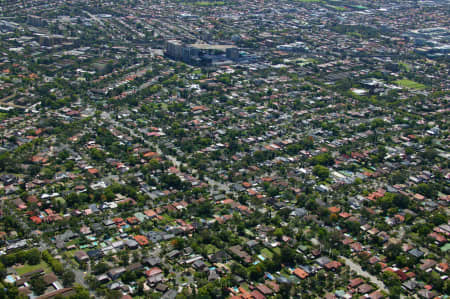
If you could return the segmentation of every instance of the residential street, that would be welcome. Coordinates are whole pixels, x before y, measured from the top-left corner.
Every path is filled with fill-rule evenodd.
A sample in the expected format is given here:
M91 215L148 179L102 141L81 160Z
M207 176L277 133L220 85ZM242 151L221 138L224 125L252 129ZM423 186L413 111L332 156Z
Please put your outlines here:
M365 271L361 268L361 266L350 259L343 256L338 257L345 261L345 264L350 267L351 270L356 272L359 275L369 279L371 283L375 284L377 287L386 292L389 293L388 289L386 287L383 282L376 277Z

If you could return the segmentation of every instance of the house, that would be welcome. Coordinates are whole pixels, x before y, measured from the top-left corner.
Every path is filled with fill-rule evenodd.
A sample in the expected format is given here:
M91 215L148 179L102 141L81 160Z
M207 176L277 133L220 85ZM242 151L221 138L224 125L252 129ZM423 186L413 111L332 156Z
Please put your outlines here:
M127 272L130 271L135 271L139 270L143 268L143 265L139 262L135 263L134 263L127 266L126 270Z
M103 223L106 227L110 227L110 226L114 225L114 223L111 219L107 219L103 221Z
M408 253L417 258L419 258L423 256L424 254L423 252L415 248L409 251L408 252Z
M92 212L92 213L96 214L101 212L99 208L98 208L96 204L91 204L90 203L89 208Z
M221 262L219 263L226 261L230 259L230 257L224 250L220 250L215 253L208 256L208 260L212 263L216 263Z
M204 258L200 255L195 255L190 257L183 262L186 264L193 264L195 262L199 260L201 260Z
M426 259L421 261L421 265L418 267L423 271L431 271L433 267L437 264L437 262L431 259Z
M90 259L95 259L93 260L100 259L103 255L103 254L101 250L93 249L95 250L91 250L87 251L87 255L88 255Z
M324 268L328 270L330 270L334 271L340 268L343 265L340 262L336 261L332 261L329 263L325 264Z
M380 292L382 291L377 290L373 292L368 295L365 295L370 299L383 299L384 297L384 295Z
M265 296L269 296L273 294L272 288L271 290L268 286L264 285L266 284L261 284L261 283L257 285L256 288L259 292Z
M158 215L155 211L151 210L147 210L143 212L145 213L144 214L151 219L156 217Z
M80 250L80 251L75 252L74 255L75 258L77 262L82 263L89 261L89 257L87 253L86 255L86 252Z
M196 260L192 265L195 270L202 270L206 268L206 265L203 260Z
M133 216L131 217L129 217L125 220L131 225L135 225L139 224L139 221L137 217Z
M321 257L316 259L316 262L319 266L323 267L327 264L331 262L331 261L332 260L327 257Z
M349 284L348 287L351 288L355 288L364 283L365 281L361 278L358 277L358 278L351 279Z
M166 256L168 259L172 259L178 256L179 254L180 256L180 251L175 249L176 250L173 250L166 254Z
M149 277L150 277L163 273L163 271L158 267L153 267L151 268L145 272L146 276Z
M241 249L243 248L239 245L234 245L236 246L233 246L228 249L231 253L235 255L241 259L246 263L251 263L252 259L250 255L247 255L249 254Z
M316 271L317 270L313 267L309 265L300 265L299 268L306 272L309 275L311 275L315 273Z
M290 214L291 217L296 217L300 218L305 216L307 213L306 209L302 208L295 208Z
M103 274L96 276L96 280L100 283L102 284L106 283L110 281L110 278L107 276L109 275Z
M149 244L149 242L147 238L145 236L141 235L137 235L133 238L137 241L135 242L138 242L140 246L145 246Z
M437 297L438 295L435 291L431 291L427 289L424 289L420 290L416 293L418 294L420 298L429 299L431 299Z
M252 248L259 244L260 243L256 240L251 240L247 241L246 245L250 248Z
M293 272L295 275L301 279L304 279L308 277L309 276L308 273L303 270L299 268L296 268Z
M407 281L402 283L402 288L408 292L413 293L414 293L415 290L418 284L417 283L415 280L409 280Z
M87 226L83 225L80 229L80 233L84 234L82 235L87 235L91 234L91 229Z
M102 224L100 223L93 223L91 226L93 231L97 234L102 232L104 229Z
M218 274L216 270L209 270L208 273L208 281L214 281L218 279L220 279L220 275Z
M372 291L373 289L374 288L370 285L366 283L365 283L361 285L357 288L358 293L362 294L366 294Z
M133 239L127 239L125 240L124 241L125 244L129 249L133 250L138 248L139 247L139 243Z
M76 291L72 288L63 288L45 294L34 298L37 299L48 299L58 297L68 297L76 294Z
M162 283L158 283L155 287L155 290L159 292L163 293L167 291L168 287L167 285Z
M146 271L145 273L147 277L147 282L153 285L162 282L162 281L164 277L163 271L158 267L153 267Z
M266 297L257 290L253 290L250 294L251 297L249 298L260 299L265 299Z
M340 208L335 206L331 206L333 207L329 207L328 209L330 212L331 213L336 214L340 212Z
M175 299L177 295L178 294L176 290L169 290L160 298L163 299Z
M441 273L446 273L448 271L449 267L447 263L443 262L444 263L440 263L436 266L436 270Z
M157 257L149 257L144 259L143 258L143 263L146 265L153 267L160 264L162 262L161 258Z
M48 286L56 282L57 280L58 282L58 277L53 273L48 273L50 274L45 274L42 278L47 286Z
M361 252L363 249L362 245L358 242L353 242L355 243L350 244L350 247L353 252Z
M121 249L125 246L125 245L124 241L120 240L116 241L111 243L112 248L120 250Z
M123 267L119 267L111 269L107 272L107 275L112 279L110 280L115 280L119 278L122 274L126 272L126 269Z

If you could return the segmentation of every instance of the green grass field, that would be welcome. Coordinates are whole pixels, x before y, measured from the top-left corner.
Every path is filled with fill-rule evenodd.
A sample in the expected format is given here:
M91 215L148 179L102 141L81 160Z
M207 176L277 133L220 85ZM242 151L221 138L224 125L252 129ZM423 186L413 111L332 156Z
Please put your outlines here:
M215 1L211 2L207 1L200 1L192 3L197 6L201 6L205 7L210 6L221 6L225 4L225 2L223 1Z
M404 62L399 62L399 66L406 70L406 71L410 71L412 67L410 67L412 66Z
M261 255L268 259L272 259L273 258L273 254L269 249L265 248L261 250Z
M273 247L272 251L277 254L280 255L281 255L281 249L278 247L274 248Z
M423 84L407 79L399 79L401 80L396 80L394 83L402 87L409 89L416 89L421 90L426 89L426 86Z
M219 251L219 249L213 245L211 244L207 244L206 246L206 250L208 255L210 254L217 253L215 252Z
M36 270L41 268L47 273L51 271L49 266L43 261L42 260L40 264L34 265L25 264L25 265L16 269L16 271L18 275L22 275L29 272Z

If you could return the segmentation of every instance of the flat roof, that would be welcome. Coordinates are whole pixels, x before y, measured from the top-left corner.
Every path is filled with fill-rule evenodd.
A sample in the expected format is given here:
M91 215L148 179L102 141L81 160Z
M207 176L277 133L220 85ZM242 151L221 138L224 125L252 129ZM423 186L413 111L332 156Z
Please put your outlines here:
M188 46L200 49L209 50L221 50L223 51L229 48L236 48L236 46L232 45L219 45L203 44L195 43L197 44L192 44L188 45Z

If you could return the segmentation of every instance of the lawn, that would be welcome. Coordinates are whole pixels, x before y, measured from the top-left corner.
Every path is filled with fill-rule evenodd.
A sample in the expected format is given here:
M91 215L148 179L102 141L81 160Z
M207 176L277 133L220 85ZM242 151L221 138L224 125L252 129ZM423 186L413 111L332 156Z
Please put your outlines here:
M22 275L29 272L36 270L41 268L47 273L51 271L49 266L44 261L40 261L42 262L36 265L32 265L26 264L20 267L16 268L16 271L18 275Z
M245 229L244 231L247 236L254 237L254 233L249 230L250 229Z
M244 282L239 286L241 287L247 291L251 291L250 290L248 283Z
M210 254L217 253L215 252L219 251L219 249L213 245L212 244L208 244L204 247L206 247L206 251L208 255Z
M81 238L75 238L77 239L70 240L70 241L66 243L66 246L75 245L79 243L80 239Z
M298 59L294 61L298 64L296 65L303 66L307 65L309 64L313 64L317 62L315 60L310 58L307 59L301 58Z
M399 62L399 66L403 68L407 71L410 71L411 69L411 65L408 64L404 62Z
M423 84L407 79L399 79L401 80L396 80L394 83L402 87L409 89L415 89L422 90L426 88L427 87Z
M346 8L341 6L329 5L325 5L326 7L339 11L345 11L348 9Z
M205 1L197 1L199 2L194 2L194 5L199 6L207 7L208 6L222 6L226 3L222 1L211 1L213 2Z
M273 247L272 251L277 254L280 255L281 255L281 249L278 247L274 248Z
M72 249L74 250L66 251L65 252L65 253L67 256L72 258L73 257L75 252L79 251L79 249Z
M272 259L273 257L273 253L269 250L266 248L265 248L261 250L261 255L268 259Z

